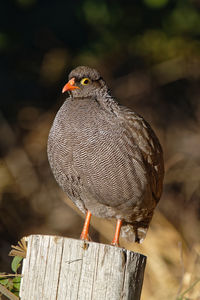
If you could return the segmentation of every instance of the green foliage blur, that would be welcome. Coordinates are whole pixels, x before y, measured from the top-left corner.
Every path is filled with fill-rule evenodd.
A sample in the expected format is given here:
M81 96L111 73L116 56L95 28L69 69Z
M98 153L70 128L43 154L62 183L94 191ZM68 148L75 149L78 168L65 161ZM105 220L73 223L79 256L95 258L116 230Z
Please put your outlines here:
M25 105L38 105L46 108L54 103L58 92L58 87L66 80L68 71L80 64L95 66L104 65L108 70L109 75L117 77L126 74L136 69L141 69L173 59L190 58L199 59L200 47L199 37L200 33L200 22L199 1L177 0L110 1L100 0L68 1L64 0L56 1L42 0L10 0L0 2L0 42L1 64L0 74L1 82L1 104L8 117L14 118L18 109ZM9 114L6 110L9 105Z

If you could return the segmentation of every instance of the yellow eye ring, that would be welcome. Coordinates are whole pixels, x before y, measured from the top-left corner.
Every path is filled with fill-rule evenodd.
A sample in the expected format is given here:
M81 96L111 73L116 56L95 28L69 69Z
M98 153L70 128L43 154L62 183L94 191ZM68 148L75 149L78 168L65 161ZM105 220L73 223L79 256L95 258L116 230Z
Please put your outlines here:
M90 79L88 78L84 78L81 80L81 84L84 85L88 85L90 83Z

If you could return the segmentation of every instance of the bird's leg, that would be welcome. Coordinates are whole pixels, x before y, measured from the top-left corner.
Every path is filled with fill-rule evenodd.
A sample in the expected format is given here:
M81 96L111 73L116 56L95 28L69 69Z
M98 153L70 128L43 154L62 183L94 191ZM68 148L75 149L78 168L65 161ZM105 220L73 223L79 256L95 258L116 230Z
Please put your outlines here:
M111 244L111 245L119 247L119 240L120 232L122 224L122 220L118 219L117 222L115 233L113 240Z
M88 210L85 218L85 221L82 232L80 238L80 239L89 241L89 236L88 234L90 222L91 216L90 210L89 212Z

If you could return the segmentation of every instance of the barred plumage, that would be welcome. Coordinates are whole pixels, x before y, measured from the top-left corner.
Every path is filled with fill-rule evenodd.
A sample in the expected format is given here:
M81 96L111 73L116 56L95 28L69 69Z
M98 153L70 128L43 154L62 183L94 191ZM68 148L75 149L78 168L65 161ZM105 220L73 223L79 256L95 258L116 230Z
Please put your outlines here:
M144 238L153 214L154 209L161 196L164 172L162 148L155 134L148 123L139 115L127 108L119 105L111 95L104 81L96 70L85 67L78 67L69 74L69 79L74 79L75 83L78 88L73 90L60 109L57 114L50 132L48 142L48 157L54 175L59 185L82 212L90 211L94 215L104 218L114 218L122 220L122 235L132 241L141 242ZM81 86L80 80L85 77L89 78L91 82L86 86Z

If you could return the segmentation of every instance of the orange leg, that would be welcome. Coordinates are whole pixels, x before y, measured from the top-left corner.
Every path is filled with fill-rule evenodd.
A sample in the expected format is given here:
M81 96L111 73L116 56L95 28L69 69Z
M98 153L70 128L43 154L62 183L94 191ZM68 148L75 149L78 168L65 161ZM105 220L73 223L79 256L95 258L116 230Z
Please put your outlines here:
M115 234L112 242L111 245L119 247L119 237L122 224L122 220L118 219L117 222Z
M91 216L91 214L88 210L87 212L84 225L83 228L80 238L80 239L89 241L89 236L88 234L90 222Z

